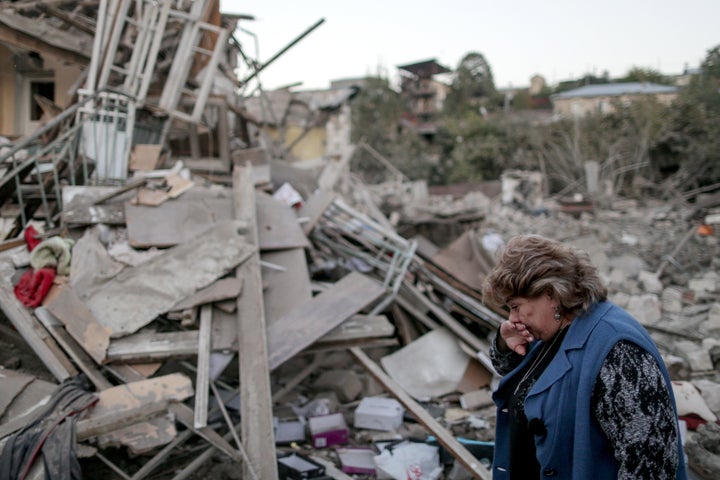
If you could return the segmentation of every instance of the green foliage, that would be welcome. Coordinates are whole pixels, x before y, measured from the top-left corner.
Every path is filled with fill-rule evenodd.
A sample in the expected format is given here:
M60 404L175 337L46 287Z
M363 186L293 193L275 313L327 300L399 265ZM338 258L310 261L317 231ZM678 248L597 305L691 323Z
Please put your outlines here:
M410 179L429 178L431 166L431 157L422 139L413 132L400 128L403 109L399 93L391 88L387 79L377 77L367 78L359 94L353 99L351 137L353 143L357 145L364 143L392 164ZM376 183L385 181L392 172L366 148L357 148L351 162L352 170L361 175L367 183Z
M448 118L439 134L438 143L442 152L440 161L432 179L432 183L445 184L460 182L477 181L498 178L510 153L509 148L511 144L507 141L506 133L502 127L474 112L467 112L463 117Z
M660 196L720 182L720 45L709 50L697 75L680 91L678 99L669 107L651 99L624 104L614 103L614 113L607 115L598 114L540 124L514 120L492 110L503 103L494 86L490 67L480 53L470 52L460 63L447 97L438 131L430 143L411 131L401 127L402 111L399 96L384 79L373 79L353 102L353 142L364 140L412 179L426 179L433 184L440 184L497 179L503 170L515 168L540 170L548 177L552 193L583 191L586 161L595 161L600 165L601 185L611 184L617 193L640 198L649 190ZM352 161L369 178L380 182L387 174L386 167L360 150ZM632 68L622 80L663 83L662 75L650 69ZM593 83L609 83L609 77L588 75L581 79L561 84L556 91L561 91ZM517 111L531 105L533 98L517 93L511 106Z
M701 69L702 75L707 77L716 79L716 80L720 79L720 45L718 45L713 48L709 50L704 60L701 65Z
M564 81L559 83L554 90L554 93L561 93L565 91L572 90L586 85L611 83L610 81L608 72L604 72L602 76L599 77L593 74L587 74L580 78L575 80Z
M497 104L497 92L495 87L491 68L481 53L472 52L465 55L456 69L449 93L444 102L444 110L446 115L451 116L461 115L468 110L479 111L481 107L491 107Z
M665 76L658 71L653 69L638 67L634 67L629 70L625 76L616 80L617 83L638 82L644 82L660 84L671 84L671 81Z
M720 182L720 45L708 50L707 56L701 64L699 75L692 78L688 86L682 91L669 116L671 127L669 133L660 144L658 150L660 157L664 162L660 166L673 165L678 167L675 175L677 179L676 184L679 189L688 189Z

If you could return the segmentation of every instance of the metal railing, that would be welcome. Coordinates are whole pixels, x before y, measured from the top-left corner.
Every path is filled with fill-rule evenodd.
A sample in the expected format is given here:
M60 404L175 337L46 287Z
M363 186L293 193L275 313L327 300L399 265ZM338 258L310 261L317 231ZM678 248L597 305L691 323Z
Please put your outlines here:
M126 131L131 123L123 121L126 114L123 109L133 101L120 98L122 94L105 91L98 91L73 104L42 127L20 141L0 156L0 165L9 169L0 180L0 205L15 202L19 211L13 228L6 233L6 237L14 237L27 226L34 215L44 218L47 228L55 228L62 208L62 185L97 185L118 184L125 180L127 169L127 151L131 146L132 136L127 136Z

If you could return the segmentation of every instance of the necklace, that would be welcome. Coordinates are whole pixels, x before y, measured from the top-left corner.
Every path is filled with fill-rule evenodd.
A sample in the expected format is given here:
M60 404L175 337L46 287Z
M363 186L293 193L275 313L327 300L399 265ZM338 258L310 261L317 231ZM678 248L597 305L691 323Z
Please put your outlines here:
M514 389L513 396L516 395L520 388L543 362L549 353L553 350L553 346L557 343L558 339L564 336L562 334L566 327L562 327L555 335L550 343L545 343L541 348L541 350L531 364Z

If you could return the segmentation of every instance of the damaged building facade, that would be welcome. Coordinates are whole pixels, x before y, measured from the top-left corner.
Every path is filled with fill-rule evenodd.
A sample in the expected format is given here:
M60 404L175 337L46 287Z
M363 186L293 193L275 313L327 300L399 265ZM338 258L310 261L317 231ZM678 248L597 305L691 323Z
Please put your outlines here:
M495 417L491 394L499 378L488 359L489 343L505 314L484 306L479 289L498 248L515 233L537 233L572 243L589 252L609 287L612 299L635 315L653 335L673 377L681 417L688 430L685 446L691 468L705 479L717 474L720 400L717 370L720 324L718 241L711 226L720 224L716 198L698 193L695 203L639 204L618 199L604 208L569 211L544 195L537 173L507 171L502 188L439 195L400 176L388 184L364 185L351 170L350 112L360 84L344 84L322 91L244 91L268 64L250 58L234 29L250 16L221 14L218 2L133 2L117 0L88 5L71 2L0 2L0 33L1 73L0 149L3 241L0 245L0 306L3 310L0 381L0 468L27 478L43 478L45 465L56 465L61 476L78 467L90 478L394 478L490 479ZM432 242L428 225L455 225L450 242ZM297 42L323 22L302 30Z

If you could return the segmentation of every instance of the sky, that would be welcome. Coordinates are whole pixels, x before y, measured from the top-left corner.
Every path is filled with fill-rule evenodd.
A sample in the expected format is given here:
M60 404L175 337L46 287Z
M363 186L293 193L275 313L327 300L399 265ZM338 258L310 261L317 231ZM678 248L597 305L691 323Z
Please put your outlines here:
M698 67L710 49L720 44L720 0L606 0L592 3L573 0L434 0L364 0L360 2L345 2L338 0L269 0L255 1L221 0L221 12L252 15L255 20L241 20L236 36L247 54L264 63L321 19L325 21L283 54L259 75L264 90L300 83L299 89L328 89L331 80L380 75L397 84L399 66L432 59L454 71L467 52L482 53L491 67L497 88L529 86L529 78L538 73L551 85L589 73L600 75L607 71L611 78L623 76L633 67L649 68L665 74L680 74L686 66ZM246 68L238 73L242 79L249 72Z

